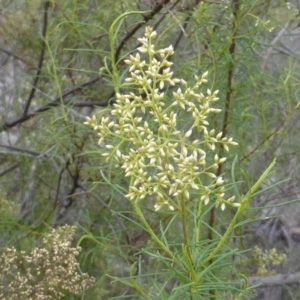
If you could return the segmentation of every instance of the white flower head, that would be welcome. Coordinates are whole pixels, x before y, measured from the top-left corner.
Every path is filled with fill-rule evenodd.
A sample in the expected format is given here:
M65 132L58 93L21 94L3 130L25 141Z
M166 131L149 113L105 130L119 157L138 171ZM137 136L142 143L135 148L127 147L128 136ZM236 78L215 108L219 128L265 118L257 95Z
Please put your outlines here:
M221 146L224 150L229 151L229 147L236 145L232 138L227 139L222 132L216 134L216 130L210 127L208 116L221 111L213 106L217 100L218 91L214 91L207 87L204 93L202 87L208 80L208 71L200 76L195 76L195 82L192 87L185 79L175 78L170 58L174 53L173 45L160 49L156 49L153 42L158 33L150 27L146 27L145 36L138 39L140 44L136 54L131 54L125 61L129 68L129 76L125 80L129 92L116 94L116 102L111 111L111 115L104 113L99 123L95 116L86 119L85 124L93 127L98 133L102 154L108 161L112 160L124 170L125 176L131 178L126 198L136 203L148 200L154 201L153 206L155 210L166 208L172 211L177 208L177 199L191 200L198 199L206 205L212 201L223 210L227 204L238 208L239 203L234 203L234 198L225 199L224 179L215 175L218 165L226 161L226 157L219 157L215 151ZM168 90L169 86L176 86L172 95ZM193 136L197 136L197 140L193 140Z

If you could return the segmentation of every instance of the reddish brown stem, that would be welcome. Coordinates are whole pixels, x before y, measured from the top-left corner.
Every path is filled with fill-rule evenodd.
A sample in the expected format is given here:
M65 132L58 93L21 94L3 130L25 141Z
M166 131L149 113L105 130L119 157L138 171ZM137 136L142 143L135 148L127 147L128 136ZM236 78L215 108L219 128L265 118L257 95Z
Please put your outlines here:
M222 138L226 136L227 129L229 116L229 110L231 102L232 94L233 90L232 85L233 74L234 62L234 56L236 43L235 42L237 27L237 23L239 7L239 0L233 0L233 22L232 37L230 46L229 50L230 58L227 76L227 87L225 103L225 108L223 117L222 134ZM210 212L210 217L209 224L211 229L209 230L208 239L212 240L212 229L214 225L215 213L215 208L213 207ZM216 172L217 177L221 175L222 170L222 166L220 163ZM224 149L220 146L219 157L223 157L222 156Z
M42 44L40 56L36 74L32 88L28 98L26 102L26 105L22 116L26 116L28 113L31 102L35 94L37 87L38 82L40 77L45 55L46 45L46 38L48 23L48 13L50 6L51 8L51 3L50 1L46 1L44 7L43 27L42 34Z
M227 87L225 103L225 108L223 117L222 134L222 138L226 137L229 115L229 110L231 103L232 94L233 90L232 85L233 74L234 64L234 56L236 43L235 42L237 30L237 25L239 6L239 0L233 0L233 18L232 35L231 42L229 50L230 58L228 69L227 78ZM208 239L212 241L213 235L213 230L215 219L215 207L213 207L210 212L209 220L209 224ZM222 170L222 166L220 163L216 172L217 177L221 175ZM211 300L216 299L215 290L210 290ZM219 152L219 157L222 157L224 149L221 146ZM210 265L212 262L210 260Z

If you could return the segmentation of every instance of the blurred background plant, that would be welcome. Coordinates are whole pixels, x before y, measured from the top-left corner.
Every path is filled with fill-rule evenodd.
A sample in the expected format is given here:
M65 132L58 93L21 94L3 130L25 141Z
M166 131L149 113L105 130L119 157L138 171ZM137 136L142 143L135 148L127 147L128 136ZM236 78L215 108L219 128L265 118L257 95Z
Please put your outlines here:
M67 296L76 295L83 296L85 290L94 285L94 279L85 273L81 274L78 272L79 264L75 258L80 252L80 247L75 248L71 246L72 236L76 228L67 225L59 228L46 235L42 240L40 247L36 247L29 253L18 250L14 247L10 248L6 248L0 257L1 266L0 285L0 299L63 299Z
M296 274L291 282L273 281L272 287L256 289L257 299L297 299L298 292L299 250L298 242L300 232L298 220L299 206L298 122L299 74L299 1L252 1L248 0L216 1L70 1L3 1L0 5L0 65L1 103L0 116L0 163L1 187L9 203L14 203L19 214L13 220L3 219L1 246L3 250L22 241L19 248L31 249L40 233L48 231L46 224L55 227L62 224L76 225L78 238L83 235L91 236L81 242L81 269L97 279L97 285L89 298L104 299L131 295L132 290L110 280L105 274L121 278L129 277L131 265L137 261L144 274L150 274L157 267L151 258L138 255L141 248L156 247L143 228L132 222L132 208L115 186L127 186L122 171L100 157L97 134L84 125L85 117L94 114L101 108L107 107L107 114L116 99L115 91L123 85L128 69L123 60L138 46L136 39L142 37L146 26L153 26L160 36L156 43L157 47L165 48L172 44L175 50L172 62L175 77L184 78L189 85L206 71L210 74L208 78L211 91L219 90L218 108L224 111L208 120L217 131L234 138L239 144L218 171L229 183L232 179L238 182L237 188L240 195L246 194L249 188L272 161L277 158L276 170L263 184L264 193L257 193L243 217L245 224L236 231L237 237L231 241L240 250L258 245L261 249L269 250L275 247L288 256L277 270L280 274ZM216 211L212 214L209 206L204 221L218 231L224 232L233 212L228 210L221 214ZM171 222L171 215L165 212L154 214L149 210L147 217L156 232ZM110 27L120 14L139 10L142 14L129 14L117 27L115 32L109 32ZM169 231L170 240L178 238L178 229L173 222L175 228ZM250 275L257 273L241 260L236 264L247 269ZM231 161L237 156L234 178L231 178ZM111 70L112 65L119 74L113 79L105 70ZM255 260L250 253L246 255L248 261ZM110 34L113 36L113 53L111 47ZM158 273L151 280L160 280ZM174 91L167 86L165 93Z

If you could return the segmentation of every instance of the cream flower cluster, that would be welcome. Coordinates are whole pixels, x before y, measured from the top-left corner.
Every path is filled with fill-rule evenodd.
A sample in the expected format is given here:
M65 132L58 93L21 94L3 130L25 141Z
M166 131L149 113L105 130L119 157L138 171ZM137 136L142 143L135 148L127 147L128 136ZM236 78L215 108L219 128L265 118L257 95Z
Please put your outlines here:
M69 293L81 296L85 290L94 284L95 279L87 274L78 272L79 264L76 260L76 256L81 252L81 247L72 248L72 241L75 228L67 225L54 229L42 240L42 246L34 248L29 255L22 251L17 251L14 247L5 249L4 253L0 257L1 272L0 275L0 299L39 300L66 299L66 293Z
M131 180L128 193L126 197L133 201L139 201L148 196L155 199L154 207L157 211L165 204L172 210L178 207L181 197L187 200L191 198L201 200L207 205L211 199L224 210L226 202L234 206L239 206L232 197L226 200L225 195L224 181L222 177L216 177L215 173L218 165L226 161L225 157L220 158L215 154L216 144L221 144L227 152L230 145L238 145L230 138L222 137L222 133L216 133L214 129L209 130L207 118L209 114L221 112L211 106L217 99L218 91L213 92L208 89L205 94L200 92L200 87L207 82L208 71L199 78L195 75L195 84L190 88L184 79L173 78L173 73L170 68L173 64L168 59L174 52L172 46L162 49L156 50L152 42L158 34L151 28L147 26L144 38L137 39L141 45L135 55L131 55L125 62L129 67L130 76L126 80L128 89L132 87L131 92L125 94L117 93L116 100L110 116L103 115L99 123L95 115L91 118L87 118L86 124L93 126L98 132L100 138L98 142L106 148L103 155L107 157L107 161L114 161L121 165L125 172L125 176L129 176ZM171 97L163 92L166 85L171 86L179 85L173 93L171 101L165 100Z

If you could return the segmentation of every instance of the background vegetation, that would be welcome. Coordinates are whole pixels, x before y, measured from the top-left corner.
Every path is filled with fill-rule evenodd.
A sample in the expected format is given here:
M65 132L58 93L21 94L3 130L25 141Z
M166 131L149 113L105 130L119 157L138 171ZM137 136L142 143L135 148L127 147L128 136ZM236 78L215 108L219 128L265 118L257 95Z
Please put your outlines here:
M183 0L98 1L76 0L54 1L30 0L8 1L2 0L0 6L0 187L3 193L1 205L0 239L1 251L13 246L20 250L31 251L51 227L67 224L76 226L76 241L80 240L81 252L78 258L83 271L96 278L96 285L88 291L87 299L105 299L127 297L131 299L139 299L130 288L115 281L111 277L126 278L133 263L138 262L144 274L152 274L158 266L148 256L139 254L142 248L151 247L153 242L141 227L136 226L130 203L113 187L128 185L121 170L114 168L100 155L97 134L84 124L86 118L103 108L109 108L115 101L115 90L124 83L128 67L123 60L138 46L137 38L142 37L146 26L152 26L159 34L158 47L174 46L175 53L172 59L174 75L189 81L209 70L208 87L212 90L219 90L220 99L216 105L224 111L210 120L217 132L233 137L239 144L230 154L228 161L217 171L231 182L231 163L237 154L235 178L240 194L246 194L249 188L275 157L277 161L274 173L264 182L264 192L256 195L244 219L249 221L237 235L241 238L230 241L241 251L258 245L264 252L275 247L288 257L279 268L266 261L266 274L258 274L259 259L266 253L245 253L246 261L236 265L249 275L249 284L263 283L263 287L256 289L252 299L298 299L300 294L298 282L300 277L299 248L300 225L298 220L299 208L299 112L300 7L298 1L264 0L199 1ZM221 233L233 214L230 208L224 215L214 211L214 225L209 208L205 220ZM159 230L160 223L169 224L168 213L155 214L149 210L148 217L154 230ZM127 15L115 30L112 46L108 30L119 15L130 11L139 11L144 13ZM116 81L108 74L114 60L120 76ZM148 276L143 284L151 286L162 279ZM177 239L178 227L174 226L168 239ZM166 291L171 290L173 283L170 279ZM287 280L279 274L290 274ZM90 238L79 240L84 234Z

